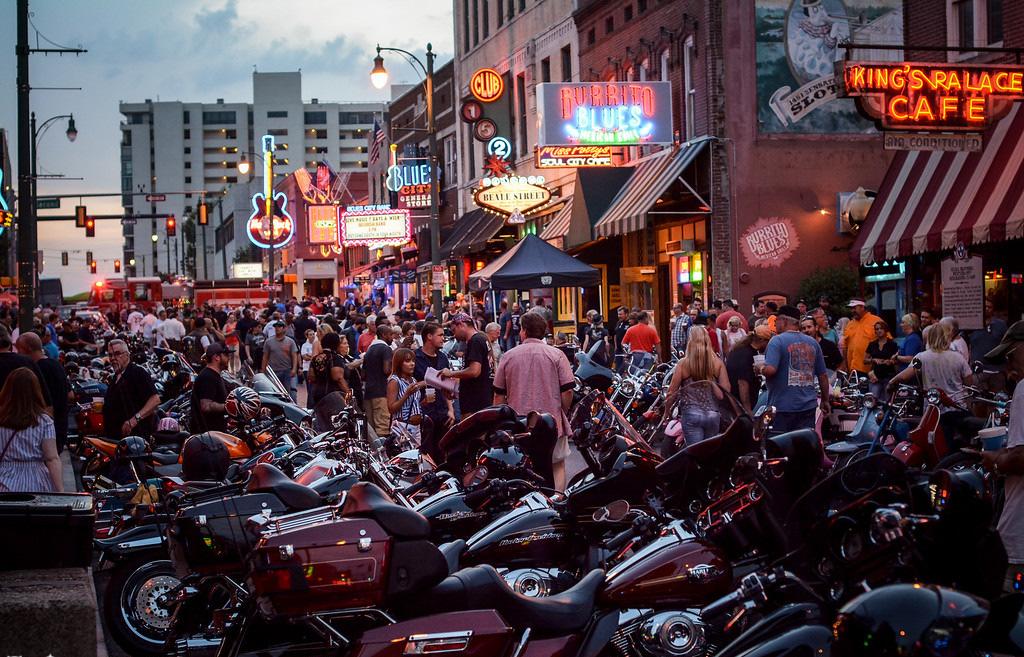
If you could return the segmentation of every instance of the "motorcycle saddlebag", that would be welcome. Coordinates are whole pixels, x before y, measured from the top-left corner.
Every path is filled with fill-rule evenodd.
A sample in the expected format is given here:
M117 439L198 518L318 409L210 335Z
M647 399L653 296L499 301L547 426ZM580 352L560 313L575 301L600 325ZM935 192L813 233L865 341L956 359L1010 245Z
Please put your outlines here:
M88 567L92 560L94 509L92 496L88 494L1 492L0 497L0 536L5 537L0 542L0 570L72 567Z
M179 571L209 574L241 572L247 555L259 540L259 533L247 522L251 517L268 513L274 515L283 514L288 510L276 495L269 493L253 493L244 495L222 496L213 499L199 498L205 500L188 506L180 506L169 533L172 558Z
M425 616L368 630L362 634L352 653L356 657L402 657L406 655L449 652L458 654L462 657L490 657L508 654L512 647L514 631L495 610L473 610ZM559 654L553 651L545 654ZM423 633L426 628L431 633Z
M393 539L372 519L336 517L319 523L312 517L311 523L295 527L298 522L288 523L284 518L276 524L294 527L280 531L275 528L265 529L258 545L249 556L247 584L251 593L256 596L262 613L267 617L300 616L323 611L374 606L383 603L386 594Z

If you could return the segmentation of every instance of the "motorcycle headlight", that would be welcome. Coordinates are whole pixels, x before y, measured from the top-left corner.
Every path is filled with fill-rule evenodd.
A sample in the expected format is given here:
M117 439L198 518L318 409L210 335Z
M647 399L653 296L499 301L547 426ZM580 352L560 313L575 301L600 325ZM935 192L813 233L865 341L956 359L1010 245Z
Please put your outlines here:
M876 407L878 402L877 398L871 394L865 394L862 401L862 406L867 409L872 409Z
M621 394L627 397L632 397L636 392L636 386L635 382L630 379L626 379L620 383L619 390Z

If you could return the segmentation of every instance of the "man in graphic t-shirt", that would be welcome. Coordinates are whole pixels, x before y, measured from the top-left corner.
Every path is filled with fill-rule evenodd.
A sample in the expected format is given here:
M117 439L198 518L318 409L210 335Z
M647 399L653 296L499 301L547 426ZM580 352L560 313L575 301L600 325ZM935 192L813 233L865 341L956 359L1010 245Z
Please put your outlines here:
M459 401L461 414L465 416L491 405L493 400L492 375L488 356L490 349L486 335L476 329L472 319L468 314L458 313L452 317L451 324L456 340L466 343L465 362L464 368L456 371L446 368L439 373L444 378L460 378L459 391Z
M816 379L822 392L820 406L824 414L829 413L828 380L822 350L816 340L799 332L799 310L793 306L785 305L779 309L776 319L777 335L771 338L766 349L764 363L760 369L767 379L768 403L776 408L776 414L772 426L774 432L780 433L815 427L815 410L818 405L818 394L815 388Z

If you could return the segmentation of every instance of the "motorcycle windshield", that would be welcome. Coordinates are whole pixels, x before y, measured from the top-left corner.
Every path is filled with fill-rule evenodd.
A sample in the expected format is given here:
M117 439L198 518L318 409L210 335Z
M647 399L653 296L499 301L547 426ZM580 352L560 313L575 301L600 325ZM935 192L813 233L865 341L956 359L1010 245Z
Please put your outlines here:
M265 371L255 375L252 382L254 388L257 392L274 394L280 396L284 399L290 400L290 395L272 369L268 368Z
M592 423L594 430L599 429L603 430L614 429L626 442L628 446L637 445L650 452L654 452L653 448L632 426L617 408L607 400L603 392L594 390L587 394L572 409L570 417L570 426L574 431L583 427L586 422Z

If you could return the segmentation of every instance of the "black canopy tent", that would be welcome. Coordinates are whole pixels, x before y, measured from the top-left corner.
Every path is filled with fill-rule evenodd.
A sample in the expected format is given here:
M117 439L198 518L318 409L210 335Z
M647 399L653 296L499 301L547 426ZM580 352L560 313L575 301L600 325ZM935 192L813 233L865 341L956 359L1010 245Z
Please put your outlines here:
M563 252L534 234L528 234L525 238L500 257L479 271L470 276L470 287L475 290L526 290L535 288L588 287L600 284L601 278L600 271Z

